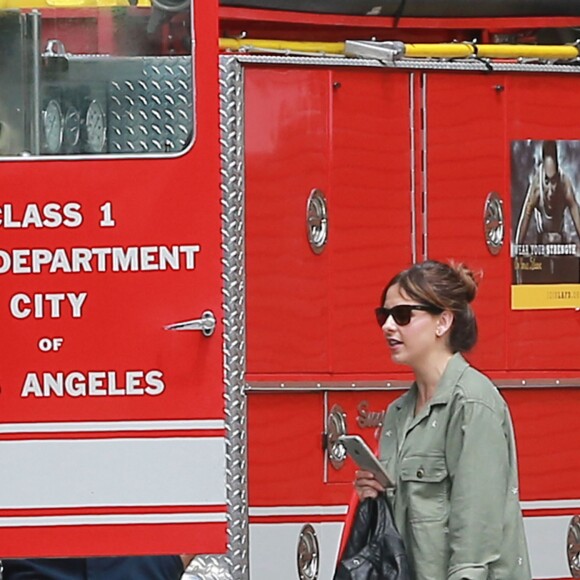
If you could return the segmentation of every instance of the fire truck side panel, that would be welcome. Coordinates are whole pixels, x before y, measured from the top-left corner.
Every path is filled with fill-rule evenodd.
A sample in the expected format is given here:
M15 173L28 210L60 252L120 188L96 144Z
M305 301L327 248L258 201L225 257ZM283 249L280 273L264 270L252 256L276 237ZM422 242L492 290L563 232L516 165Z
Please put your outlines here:
M329 72L321 69L276 69L258 67L247 69L245 79L246 225L248 325L247 330L248 372L324 372L329 370L328 317L328 256L313 254L306 240L306 203L311 190L318 188L328 197L329 83Z
M498 255L492 255L486 246L483 220L486 198L492 192L499 192L504 200L504 206L509 204L509 192L505 190L506 172L506 150L504 130L505 93L500 87L505 82L501 75L490 75L483 73L439 73L426 75L426 117L427 189L426 193L427 235L427 251L430 258L442 260L452 259L467 263L474 271L484 273L475 305L480 331L478 343L472 355L473 364L483 369L505 369L506 347L506 313L509 309L510 289L508 264L509 260L509 244L505 245Z
M286 526L272 525L250 526L250 542L253 547L250 556L250 567L252 579L265 580L275 578L282 580L295 580L299 577L297 573L297 545L305 524L299 523L291 523ZM340 543L340 538L344 525L340 523L321 522L312 524L312 528L315 532L320 552L320 559L318 565L318 579L323 580L329 580L333 577L338 554L338 547Z
M564 96L573 92L570 78L550 76L549 92L565 103L548 124L541 112L551 99L538 96L538 78L529 74L495 74L459 71L414 72L342 67L260 66L245 66L248 353L248 428L251 577L261 580L275 575L290 579L305 527L311 525L318 540L321 579L330 578L345 515L352 504L352 483L355 467L351 460L332 462L327 451L330 411L340 414L347 433L359 433L376 449L376 432L384 410L410 382L409 372L393 365L371 313L389 276L424 253L431 258L459 260L484 273L475 307L480 329L480 341L468 359L503 385L520 385L502 390L512 409L520 455L521 495L535 579L569 577L564 549L569 522L579 507L575 474L580 468L573 446L573 421L562 421L579 403L575 388L522 388L526 378L572 376L577 371L578 322L571 311L512 311L511 302L512 267L510 245L511 202L510 147L512 139L574 139L569 123L577 124L579 112ZM328 243L319 255L310 250L306 233L306 201L313 187L323 191L328 203ZM484 226L484 207L491 192L501 196L505 239L498 253L489 252Z
M350 496L351 486L325 486L325 454L322 443L324 419L324 396L316 393L273 394L253 393L249 396L248 417L249 505L250 537L250 562L251 578L258 580L266 580L274 577L292 580L296 579L296 555L301 533L306 524L313 527L320 549L320 578L330 578L335 564L347 509L346 501Z
M264 507L314 505L331 504L343 499L344 490L324 485L324 451L322 441L324 426L324 398L322 393L293 393L283 394L251 393L249 400L249 439L248 443L251 485L249 498L251 507Z
M364 375L380 381L385 368L402 375L391 363L373 313L387 276L412 261L412 222L410 100L409 74L386 75L374 69L331 69L320 67L269 67L245 66L245 136L248 375L253 390L263 388L264 382L275 385L276 393L248 392L248 427L251 577L269 579L275 573L293 580L297 548L304 526L313 525L321 551L320 578L331 577L346 512L352 495L353 465L339 471L330 466L323 442L327 411L338 397L323 390L285 393L283 383L293 385L300 379L331 382ZM313 188L323 191L328 204L328 243L318 255L310 248L306 230L306 202ZM373 408L383 409L396 392L374 392L371 397ZM351 417L359 395L346 393Z
M580 459L571 442L576 436L575 411L580 408L580 391L575 388L525 389L515 388L501 391L510 407L515 429L519 462L520 494L526 532L534 578L569 578L570 574L566 554L567 539L572 518L578 515L580 508L577 475L580 469Z
M507 106L506 111L507 121L506 150L512 140L530 139L579 140L578 128L580 124L580 106L577 100L571 97L577 89L578 80L575 75L511 75L506 86ZM571 309L508 311L509 345L508 368L551 371L556 374L560 371L578 371L579 365L578 353L580 346L580 316ZM514 207L512 211L521 211Z
M221 319L221 283L218 115L216 24L218 5L195 6L197 31L195 67L188 56L126 57L61 54L68 67L54 66L57 59L42 53L47 63L39 72L38 102L44 89L53 91L48 104L66 112L63 86L81 93L94 79L71 79L72 72L99 71L103 92L92 96L94 104L102 97L100 124L107 122L113 83L106 72L142 69L155 60L160 73L183 64L183 83L195 100L187 103L195 117L192 148L182 154L120 158L107 149L91 157L77 150L66 158L55 150L39 159L10 148L0 162L2 273L0 303L3 313L0 339L2 408L0 458L4 471L0 524L1 557L76 556L157 553L223 552L226 547L226 519L222 349L220 325L213 336L167 330L167 325L200 317L208 309ZM74 220L30 220L30 215L54 207L74 209ZM88 116L90 100L79 99L82 115ZM47 25L48 34L65 33L67 28ZM10 79L2 78L2 95L11 90ZM105 143L114 139L102 124ZM3 112L2 131L12 119ZM42 257L33 262L31 251ZM52 77L41 75L50 68ZM34 103L42 110L46 102Z
M409 74L405 73L384 74L381 70L365 69L334 69L333 73L332 110L331 188L329 236L328 249L330 256L330 338L333 373L369 373L400 370L390 363L373 312L373 307L378 306L382 289L390 276L412 261L411 237L411 151Z
M580 408L580 391L575 388L552 388L548 389L504 389L502 392L509 404L516 428L521 486L521 498L524 502L539 500L578 500L578 484L577 475L580 471L580 459L569 441L575 437L576 427L573 414Z
M248 66L245 79L246 147L248 314L248 373L372 373L389 364L374 336L377 332L373 313L386 277L411 261L411 168L409 112L409 80L406 74L385 75L377 70L342 70L329 72L323 69L268 69ZM306 233L306 202L312 189L322 190L328 202L328 246L318 255L310 249Z

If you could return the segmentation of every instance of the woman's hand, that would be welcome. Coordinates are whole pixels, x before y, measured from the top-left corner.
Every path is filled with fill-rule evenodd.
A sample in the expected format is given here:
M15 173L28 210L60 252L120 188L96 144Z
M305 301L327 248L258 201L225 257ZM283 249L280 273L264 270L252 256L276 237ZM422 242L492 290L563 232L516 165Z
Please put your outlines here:
M355 474L354 486L360 500L367 498L376 498L378 494L384 492L385 488L377 481L373 473L369 471L359 470Z

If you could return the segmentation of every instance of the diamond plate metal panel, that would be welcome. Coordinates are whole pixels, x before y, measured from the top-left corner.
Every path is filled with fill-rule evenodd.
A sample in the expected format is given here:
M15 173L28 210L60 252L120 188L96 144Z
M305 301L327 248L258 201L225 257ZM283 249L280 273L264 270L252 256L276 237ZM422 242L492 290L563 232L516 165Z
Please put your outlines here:
M194 558L188 567L181 580L231 580L232 577L229 571L229 563L227 558L221 555L203 555Z
M222 217L224 300L224 347L226 439L226 492L228 535L228 560L231 576L235 580L245 580L249 577L247 463L247 404L245 392L246 349L245 284L244 172L243 77L242 67L236 59L224 57L220 61L220 113L222 181Z
M239 63L292 65L297 66L369 67L378 68L391 68L409 70L450 70L496 72L520 72L524 73L537 72L552 72L574 74L580 74L580 69L576 64L542 63L528 62L522 59L517 62L511 63L497 62L486 59L473 58L449 61L441 59L420 59L404 58L392 61L386 61L358 58L331 57L285 56L240 54L236 56Z
M193 123L192 68L190 57L143 58L141 70L132 69L130 78L111 81L109 101L109 153L166 152L176 152L184 149L191 140Z
M236 58L221 57L220 62L220 110L222 197L222 222L224 325L223 345L224 359L226 453L226 491L228 550L226 555L197 555L190 565L182 580L247 580L249 576L249 554L248 541L249 535L247 473L247 406L245 390L246 353L245 282L244 173L243 70Z

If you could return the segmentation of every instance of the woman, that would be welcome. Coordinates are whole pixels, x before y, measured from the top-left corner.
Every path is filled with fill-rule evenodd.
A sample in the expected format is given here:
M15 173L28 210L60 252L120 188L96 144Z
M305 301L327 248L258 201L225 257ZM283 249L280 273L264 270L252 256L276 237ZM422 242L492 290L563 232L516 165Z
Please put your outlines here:
M476 294L477 287L473 274L463 266L451 266L435 261L426 261L400 273L391 280L383 292L382 305L376 312L394 362L411 366L416 380L410 390L388 407L380 437L380 458L395 482L395 488L387 491L392 503L396 524L403 538L417 580L530 580L531 576L518 494L518 481L514 435L507 405L491 381L470 366L460 354L473 348L477 338L477 324L470 305ZM358 471L354 485L360 498L373 497L385 491L370 472Z

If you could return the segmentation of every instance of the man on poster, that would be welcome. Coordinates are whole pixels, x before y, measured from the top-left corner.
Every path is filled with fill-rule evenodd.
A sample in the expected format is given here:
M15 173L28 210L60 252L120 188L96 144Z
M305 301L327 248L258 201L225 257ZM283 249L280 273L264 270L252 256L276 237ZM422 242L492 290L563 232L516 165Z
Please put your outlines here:
M537 230L537 244L564 244L569 243L564 232L564 225L565 209L569 211L576 231L580 238L580 207L576 199L573 186L568 176L560 171L558 157L557 145L555 141L544 141L542 148L542 162L535 172L527 192L516 230L515 241L516 246L524 244L531 220L533 214Z

